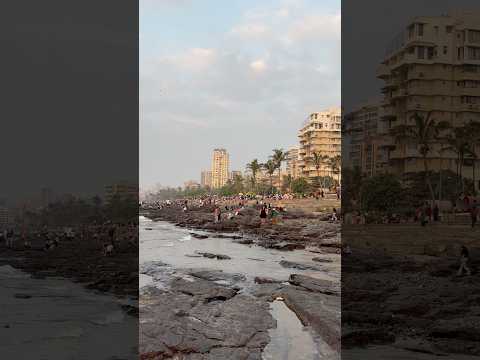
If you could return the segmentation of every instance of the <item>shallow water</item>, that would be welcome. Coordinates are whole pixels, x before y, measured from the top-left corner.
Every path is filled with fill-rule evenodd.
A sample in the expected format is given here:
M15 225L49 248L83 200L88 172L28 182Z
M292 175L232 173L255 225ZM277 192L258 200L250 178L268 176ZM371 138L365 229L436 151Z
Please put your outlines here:
M107 359L137 359L138 322L136 318L126 315L121 308L122 301L112 297L86 290L81 286L62 279L33 279L27 274L7 265L0 267L0 321L0 351L2 359L68 360ZM19 295L27 298L18 298Z
M404 360L431 360L435 359L450 360L478 360L480 357L476 356L472 356L455 354L451 354L442 356L438 356L430 354L409 351L389 346L377 346L364 349L357 349L342 350L342 360L374 359Z
M140 286L153 285L163 288L174 273L177 277L184 269L197 269L222 270L226 273L237 273L245 276L247 280L236 284L242 287L242 291L247 293L254 283L254 276L267 277L287 281L291 273L298 273L329 280L340 281L340 261L320 264L312 261L313 257L320 256L326 258L338 259L338 255L320 255L305 251L295 251L285 252L235 243L232 239L216 238L215 234L194 230L195 233L207 234L211 237L204 239L195 239L190 235L190 231L165 222L155 222L140 216L140 264L151 261L160 261L169 265L166 270L162 268L162 273L154 278L140 274ZM328 346L319 339L313 336L309 329L305 328L294 314L283 302L278 301L271 303L271 313L277 321L277 328L270 330L271 343L267 346L263 354L265 360L304 360L333 359L339 356L329 353ZM282 260L309 264L319 267L323 271L301 270L284 268L278 263ZM219 260L200 257L190 257L185 255L195 255L195 252L207 252L231 256L232 260Z
M176 268L184 268L220 270L230 273L242 273L251 281L256 276L269 277L280 280L287 281L291 273L299 273L318 278L329 280L340 280L340 262L326 263L320 263L312 261L312 257L321 256L307 251L290 251L286 252L267 249L257 246L250 246L236 243L230 239L220 238L215 238L215 234L195 230L194 233L207 234L211 237L204 239L196 239L190 236L190 231L164 222L154 222L142 217L140 217L140 262L161 261ZM291 269L282 267L278 262L282 260L303 263L312 265L320 268L325 271L318 271ZM190 257L185 255L195 255L195 252L207 252L231 256L232 260L219 260L200 257ZM149 278L141 275L140 286L142 287L150 282ZM320 255L325 258L338 258L338 255ZM149 227L153 230L145 230Z

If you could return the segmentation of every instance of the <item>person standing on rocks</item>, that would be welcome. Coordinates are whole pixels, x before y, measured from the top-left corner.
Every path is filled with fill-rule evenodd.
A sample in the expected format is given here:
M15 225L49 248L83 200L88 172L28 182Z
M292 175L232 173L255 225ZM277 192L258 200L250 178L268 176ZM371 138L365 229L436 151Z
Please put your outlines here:
M471 220L471 226L473 229L477 221L478 215L478 207L476 201L477 200L473 200L473 202L472 206L470 210Z
M265 206L262 206L260 213L260 218L262 226L264 224L265 224L267 216L267 212Z
M461 250L460 265L459 269L457 273L457 276L461 276L463 274L464 270L469 277L471 275L471 271L469 267L468 268L469 258L469 252L466 246L462 246Z

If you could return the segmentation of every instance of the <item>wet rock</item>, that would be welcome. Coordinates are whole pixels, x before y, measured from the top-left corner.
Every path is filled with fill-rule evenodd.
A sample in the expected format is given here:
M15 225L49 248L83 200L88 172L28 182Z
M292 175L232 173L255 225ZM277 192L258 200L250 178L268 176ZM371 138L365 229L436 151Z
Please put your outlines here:
M282 281L280 280L275 279L266 277L255 277L254 280L255 283L258 284L275 284L282 283Z
M363 347L369 344L375 344L379 345L392 343L395 341L395 337L392 333L385 330L381 328L370 328L368 329L360 329L346 330L342 331L342 337L341 341L343 347L349 348L354 347Z
M340 300L338 296L325 295L325 294L299 290L290 286L283 289L280 294L284 299L285 303L298 317L304 326L311 326L316 333L336 352L340 351L340 325L341 321L340 314Z
M233 283L236 282L245 281L246 277L242 274L235 273L231 274L229 273L225 273L220 270L204 270L202 271L193 271L189 272L189 275L202 279L210 281L224 281Z
M289 251L305 249L305 245L297 243L276 243L270 245L269 248L282 251Z
M312 258L312 262L313 261L321 263L332 263L333 261L334 260L323 258L317 257L313 257L315 258Z
M334 295L339 296L341 292L340 284L338 283L326 280L314 278L308 276L297 274L292 274L289 279L289 282L293 285L298 286L306 290L319 293L330 295Z
M219 285L212 282L201 279L200 278L194 281L188 281L181 278L172 280L170 287L173 291L197 297L207 302L218 300L224 301L230 299L236 295L238 290Z
M291 268L301 270L319 270L321 269L317 267L312 265L307 264L303 264L289 261L285 260L282 260L278 263L282 266L286 268Z
M162 359L173 358L189 360L252 359L261 360L261 351L269 341L268 329L274 326L275 322L268 311L268 304L242 294L223 302L193 303L189 301L190 295L175 292L162 295L152 303L141 308L141 318L145 320L140 328L140 347L141 359ZM172 309L172 304L176 304L176 308Z
M197 239L206 239L210 237L207 235L194 233L190 233L191 236Z
M215 258L219 260L228 260L232 258L226 255L220 254L216 254L205 252L197 252L197 254L201 255L204 257L212 259L216 259Z
M139 272L141 274L143 274L151 276L163 270L168 265L160 261L153 261L149 262L146 262L140 265Z
M250 245L254 243L255 242L251 239L243 239L241 240L236 240L235 243L236 243L244 245Z
M32 296L28 294L17 293L13 295L15 296L13 297L20 299L28 299L32 298Z

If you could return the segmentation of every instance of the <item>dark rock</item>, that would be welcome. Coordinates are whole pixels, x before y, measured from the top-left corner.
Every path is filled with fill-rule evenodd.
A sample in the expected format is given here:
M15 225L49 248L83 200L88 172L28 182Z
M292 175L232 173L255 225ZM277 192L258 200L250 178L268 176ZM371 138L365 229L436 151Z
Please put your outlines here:
M319 293L330 295L335 295L340 296L341 292L340 284L330 281L321 279L313 278L308 276L296 274L291 274L289 281L292 285L298 286L306 290Z
M255 283L258 284L271 284L276 283L274 284L282 283L282 281L276 279L265 277L255 277L254 280Z
M285 260L282 260L278 263L282 266L286 268L291 268L301 270L319 270L321 269L312 265L298 263Z
M321 263L330 263L334 262L330 259L328 259L317 257L313 258L312 257L312 261L313 261Z
M13 295L15 296L13 297L20 299L28 299L32 298L32 296L28 294L25 294L17 293Z
M207 235L194 233L190 233L191 236L197 239L206 239L210 237Z

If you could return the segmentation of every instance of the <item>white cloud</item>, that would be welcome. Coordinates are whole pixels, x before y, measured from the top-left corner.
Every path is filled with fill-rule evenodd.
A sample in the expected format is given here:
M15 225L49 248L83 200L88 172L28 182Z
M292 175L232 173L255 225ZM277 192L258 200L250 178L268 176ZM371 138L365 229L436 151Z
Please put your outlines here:
M264 72L267 68L267 65L264 60L260 59L258 60L256 60L250 63L250 68L254 71L258 73Z
M183 53L175 55L171 55L165 56L160 58L160 62L174 65L185 68L190 70L199 71L205 70L208 67L215 62L217 54L216 50L212 49L202 48L192 48L187 51Z
M290 28L287 35L287 39L293 42L313 39L315 40L322 39L339 41L341 32L341 15L340 13L331 15L319 14L308 15L296 21Z
M265 36L269 34L270 30L266 25L262 24L248 23L250 24L244 24L234 27L231 31L232 34L243 38L260 38Z

